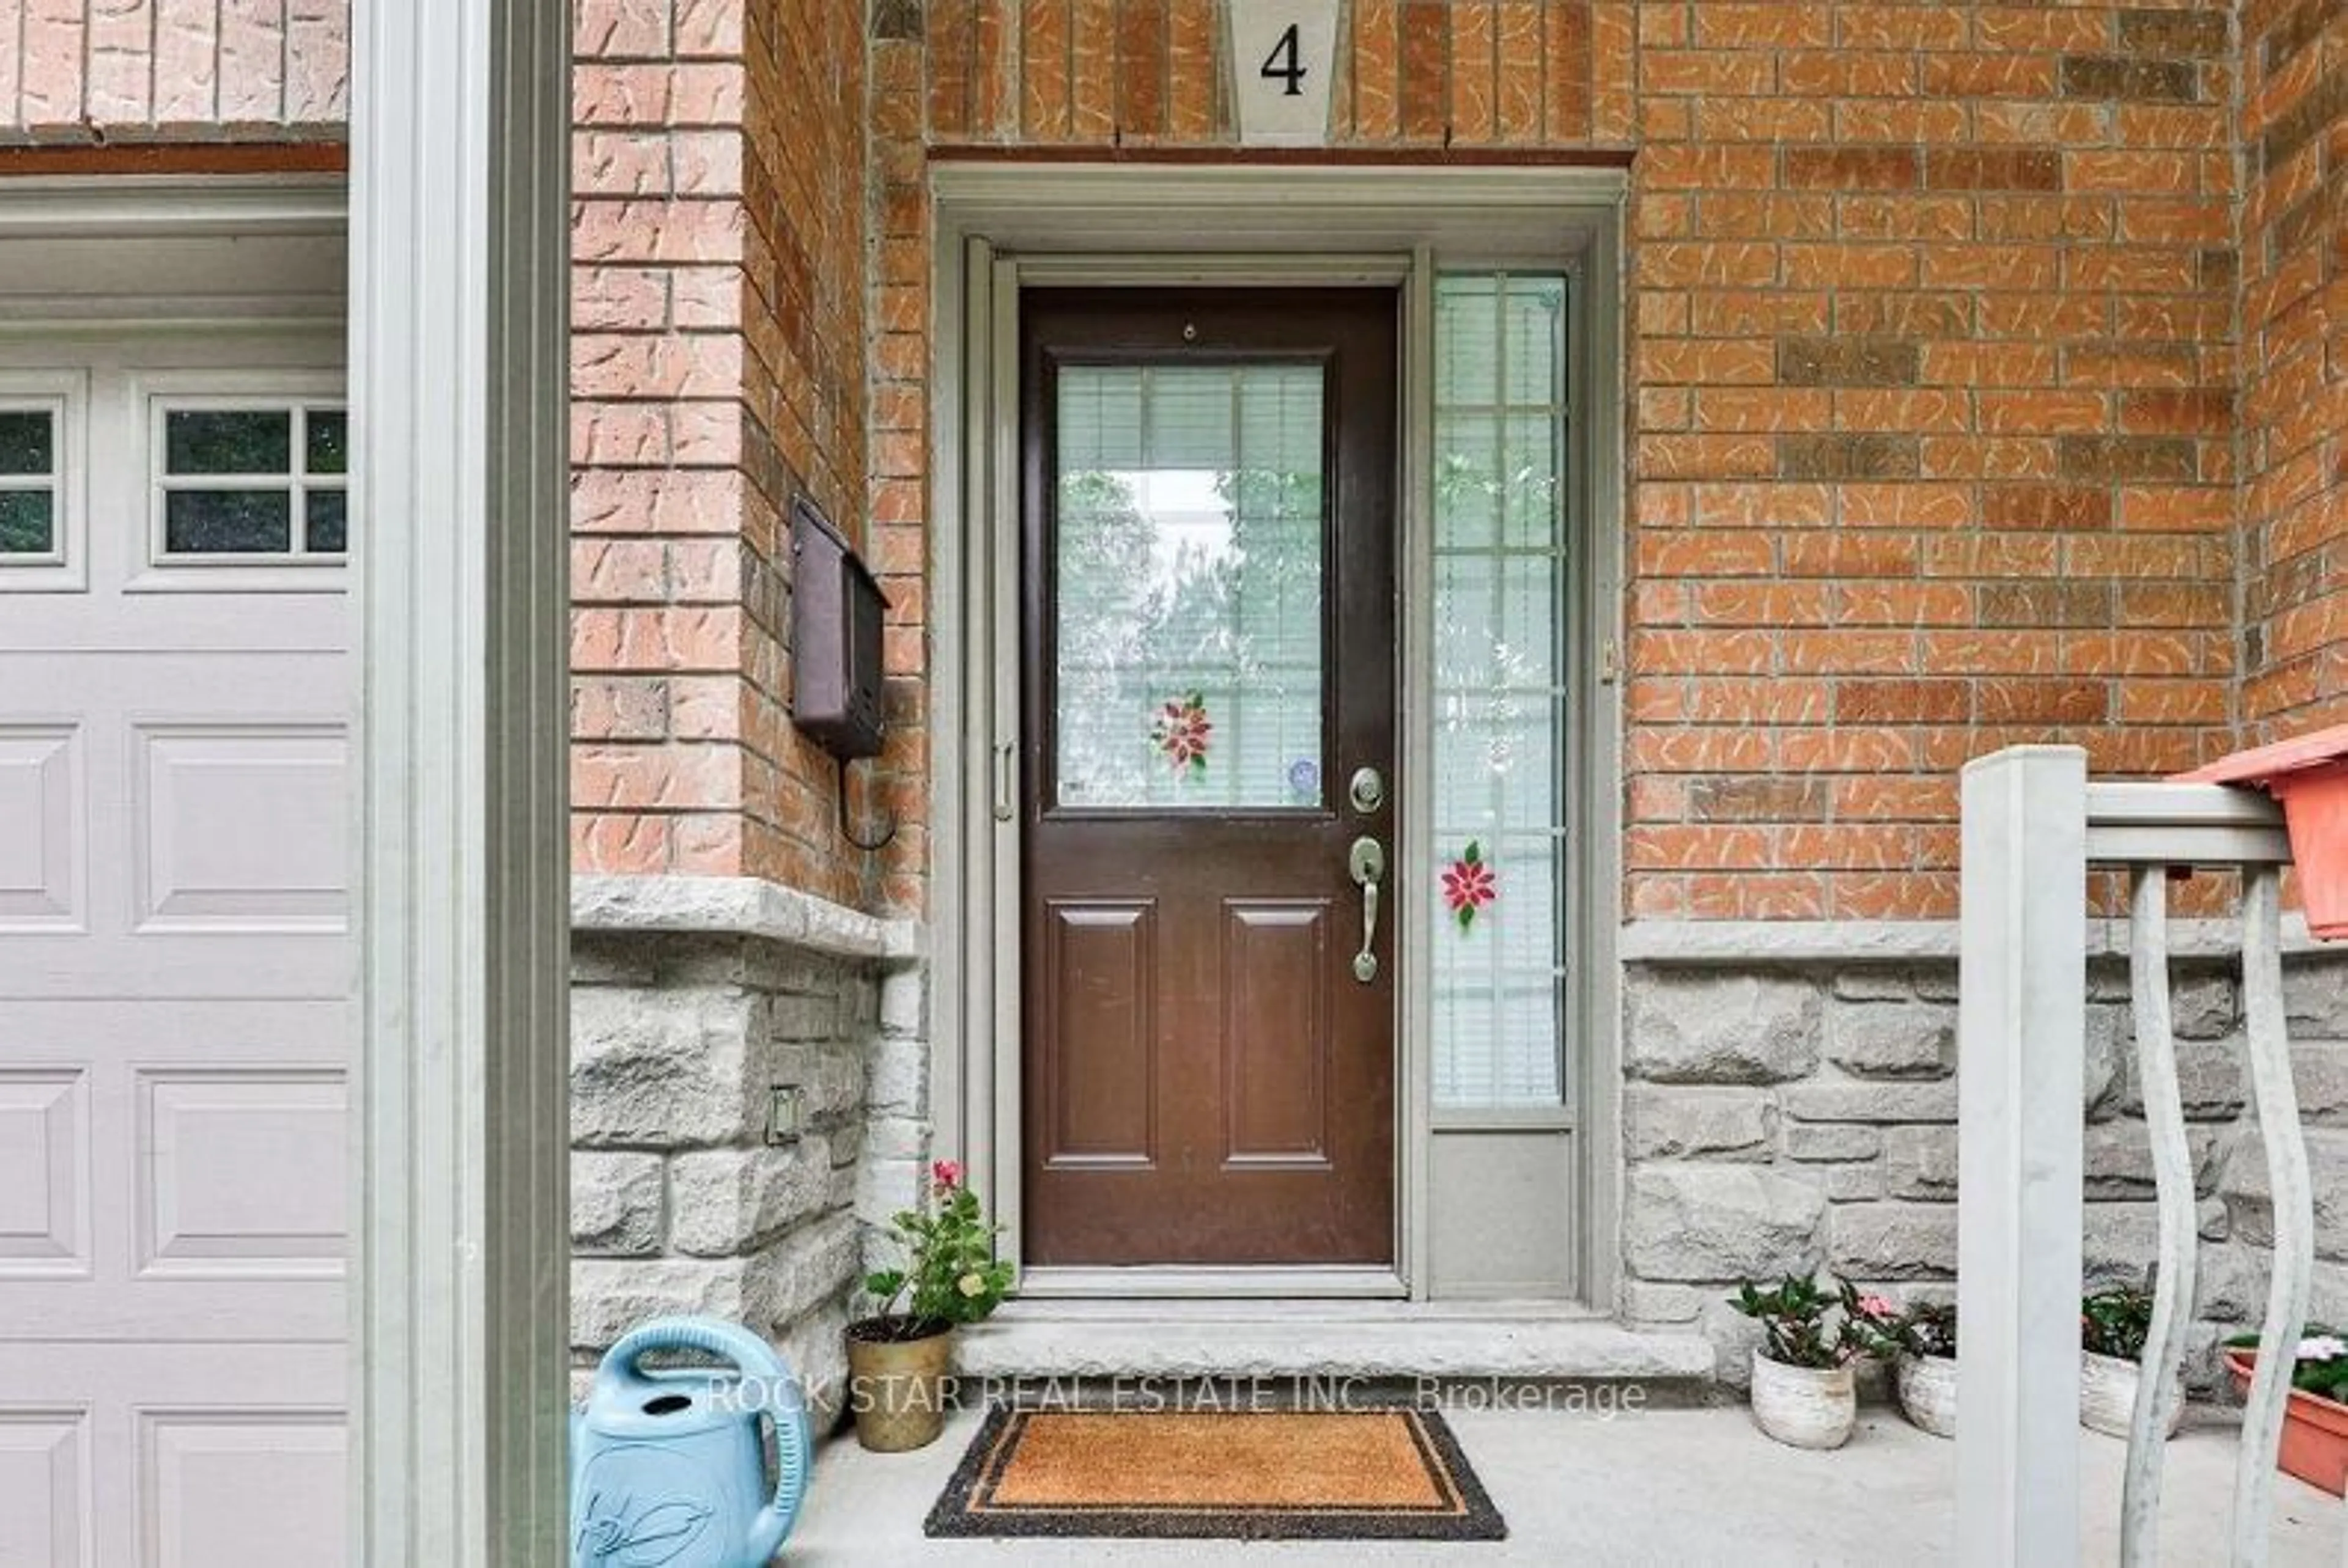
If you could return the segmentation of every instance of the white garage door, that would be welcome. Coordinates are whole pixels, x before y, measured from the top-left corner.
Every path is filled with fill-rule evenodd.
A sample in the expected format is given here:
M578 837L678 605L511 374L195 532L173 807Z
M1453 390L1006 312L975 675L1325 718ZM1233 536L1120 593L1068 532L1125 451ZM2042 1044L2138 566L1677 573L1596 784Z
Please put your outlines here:
M335 339L251 327L0 337L0 1568L334 1564L344 1558L346 1067L353 1024L347 828L353 673L347 652L343 390Z

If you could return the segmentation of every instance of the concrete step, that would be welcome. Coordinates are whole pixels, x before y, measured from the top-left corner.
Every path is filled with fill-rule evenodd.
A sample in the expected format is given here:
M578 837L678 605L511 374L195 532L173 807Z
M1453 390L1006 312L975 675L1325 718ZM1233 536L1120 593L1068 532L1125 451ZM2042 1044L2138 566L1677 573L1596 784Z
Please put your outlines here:
M1714 1377L1714 1348L1701 1335L1631 1329L1603 1317L1549 1305L1336 1302L1019 1302L1010 1304L988 1322L961 1331L957 1370L971 1378L1488 1378L1696 1382Z

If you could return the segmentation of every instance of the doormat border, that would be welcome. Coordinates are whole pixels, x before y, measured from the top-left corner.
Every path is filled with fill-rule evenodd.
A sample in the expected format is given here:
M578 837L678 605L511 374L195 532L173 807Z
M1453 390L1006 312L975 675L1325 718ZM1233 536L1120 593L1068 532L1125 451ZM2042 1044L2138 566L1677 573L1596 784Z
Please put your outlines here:
M1004 1441L1009 1428L1034 1416L1069 1412L1059 1407L1030 1408L993 1404L924 1523L924 1535L933 1538L1022 1537L1277 1540L1493 1542L1507 1539L1508 1527L1440 1413L1414 1404L1359 1406L1344 1414L1407 1416L1423 1460L1459 1500L1460 1512L1440 1516L1351 1505L1249 1508L1056 1507L998 1512L975 1512L971 1505L998 1453L1009 1454ZM1226 1413L1219 1419L1241 1420L1292 1413L1275 1411ZM1154 1412L1123 1412L1139 1419Z

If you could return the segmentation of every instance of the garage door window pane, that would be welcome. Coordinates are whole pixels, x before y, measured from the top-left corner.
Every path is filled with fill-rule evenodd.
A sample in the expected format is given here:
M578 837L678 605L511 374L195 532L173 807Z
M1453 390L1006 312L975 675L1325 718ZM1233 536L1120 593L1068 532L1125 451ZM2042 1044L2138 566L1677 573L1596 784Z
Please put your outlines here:
M62 478L60 415L55 404L31 406L0 405L0 566L56 562L59 558L58 492Z
M1564 1102L1564 945L1566 927L1565 647L1568 576L1561 488L1565 434L1564 280L1557 275L1448 272L1437 280L1435 333L1435 810L1438 860L1429 877L1437 920L1434 961L1435 1102L1443 1110L1540 1110Z
M169 495L166 512L166 548L174 555L233 554L283 554L291 548L291 496L282 491L186 490Z
M0 410L0 475L17 477L49 477L56 466L54 416L48 410Z
M346 472L346 415L340 411L313 409L308 412L305 418L307 470L310 474L341 476Z
M308 549L314 552L340 553L346 548L346 497L341 492L314 491L308 496L306 503L306 541Z
M17 555L49 556L56 550L54 497L47 489L0 489L0 556Z
M162 410L158 473L160 558L188 563L272 558L290 562L338 561L347 549L347 420L342 408L304 405L236 405L189 399Z

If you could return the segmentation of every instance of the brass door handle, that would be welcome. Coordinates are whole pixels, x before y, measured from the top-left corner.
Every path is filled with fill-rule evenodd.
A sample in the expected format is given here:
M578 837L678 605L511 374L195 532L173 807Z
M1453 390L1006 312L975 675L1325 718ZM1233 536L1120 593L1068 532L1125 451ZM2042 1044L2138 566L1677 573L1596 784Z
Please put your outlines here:
M1380 968L1374 950L1379 907L1381 885L1385 869L1385 856L1382 845L1375 838L1365 835L1354 841L1349 855L1349 875L1364 892L1364 917L1362 948L1353 960L1353 974L1361 984L1374 983Z

